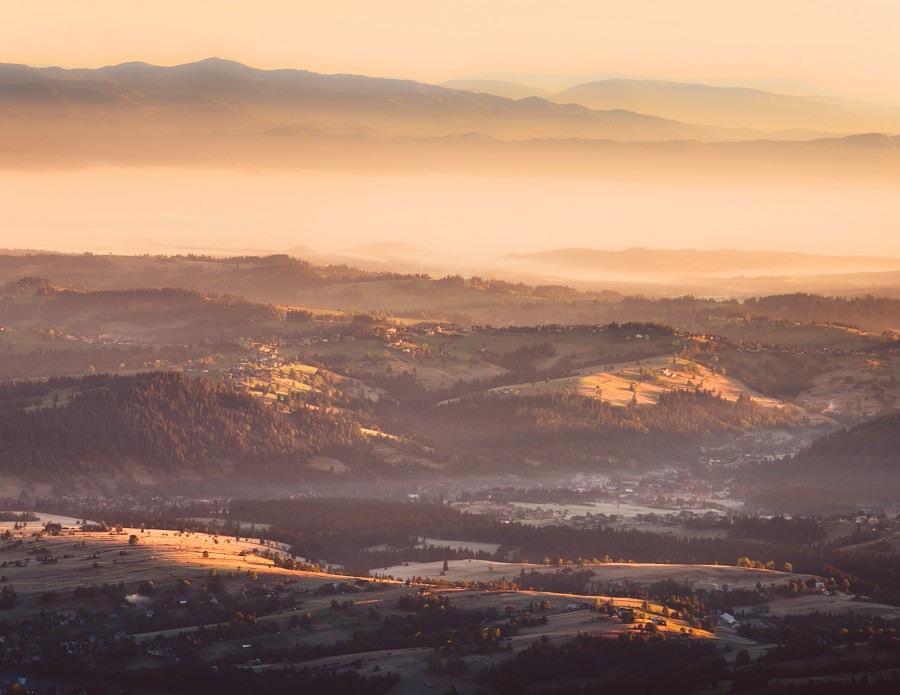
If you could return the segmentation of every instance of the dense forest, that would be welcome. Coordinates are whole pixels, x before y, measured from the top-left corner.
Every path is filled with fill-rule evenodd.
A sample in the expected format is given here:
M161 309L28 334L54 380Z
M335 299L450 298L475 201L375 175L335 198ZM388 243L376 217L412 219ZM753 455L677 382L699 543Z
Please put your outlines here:
M750 502L759 508L806 513L849 506L851 500L863 500L873 504L892 504L896 502L896 492L900 483L900 415L893 413L835 432L818 439L790 460L744 466L735 473L738 483L746 488Z
M865 469L871 472L900 472L900 413L894 413L865 422L848 429L843 429L820 438L796 456L794 460L796 467L806 472L842 472L847 470L849 465L856 474Z
M100 375L8 384L0 387L0 438L5 472L30 474L81 469L113 471L131 462L149 466L164 474L191 469L218 472L233 468L236 476L258 475L261 471L297 471L308 455L336 443L335 439L341 432L310 413L293 421L280 415L250 396L200 379L190 379L178 373L153 372L131 376ZM40 407L26 407L38 398L67 389L68 402ZM310 442L316 442L316 449L310 449Z
M648 692L689 693L722 677L727 671L713 644L693 640L684 642L657 637L624 634L620 639L580 633L575 639L559 645L538 641L506 662L491 665L481 673L481 680L502 695L531 691L560 693L617 692Z
M478 394L432 408L398 408L395 413L385 412L386 421L399 431L420 436L441 446L474 455L488 456L497 461L520 463L526 459L544 460L551 467L583 465L585 461L632 460L688 460L697 455L701 444L707 436L739 428L789 425L793 421L787 413L761 407L745 396L731 402L710 392L698 390L693 392L677 391L661 394L656 405L637 405L621 408L601 400L564 392L524 396L493 394Z
M738 693L785 693L825 695L851 693L887 694L896 692L900 684L900 677L892 667L897 665L896 651L887 653L870 642L870 654L849 654L835 661L834 656L842 654L820 637L821 630L815 631L821 616L816 616L809 629L799 630L792 625L781 631L781 649L794 652L806 640L802 674L797 672L797 661L781 663L770 653L754 663L746 650L739 650L730 663L711 643L699 641L676 641L651 631L625 634L615 638L581 633L573 640L560 644L540 639L508 661L487 666L480 674L480 680L502 695L525 692L559 695L586 695L599 692L625 693L642 692L686 693L727 691Z

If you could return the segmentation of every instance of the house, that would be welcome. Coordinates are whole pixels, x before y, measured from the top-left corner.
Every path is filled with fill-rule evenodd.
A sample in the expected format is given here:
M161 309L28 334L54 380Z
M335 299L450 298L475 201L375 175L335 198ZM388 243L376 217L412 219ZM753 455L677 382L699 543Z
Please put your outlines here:
M723 612L719 617L720 622L729 627L733 629L737 629L740 625L733 615Z

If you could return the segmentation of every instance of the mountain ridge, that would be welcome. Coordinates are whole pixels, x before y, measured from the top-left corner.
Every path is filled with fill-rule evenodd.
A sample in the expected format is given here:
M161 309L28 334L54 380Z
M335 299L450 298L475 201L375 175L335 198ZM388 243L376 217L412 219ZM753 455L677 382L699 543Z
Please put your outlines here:
M9 144L0 148L0 167L8 169L153 165L184 167L267 167L322 171L393 173L427 172L511 176L551 176L628 179L665 178L682 182L693 176L718 182L724 177L772 179L826 177L858 182L900 175L900 139L894 136L862 133L843 137L821 137L822 133L796 131L778 133L698 125L617 107L600 111L575 103L559 103L536 95L513 99L406 80L344 74L328 75L293 69L262 70L220 58L167 67L134 62L94 69L35 68L16 64L0 64L0 125Z
M310 107L330 109L367 108L378 116L379 125L384 129L383 116L391 113L397 118L454 117L451 124L438 122L421 131L427 124L419 123L419 134L440 135L480 130L488 134L501 132L491 119L536 119L530 131L535 135L555 132L561 136L576 134L600 136L610 120L621 126L624 119L631 118L662 131L658 134L638 130L624 135L634 138L669 139L673 137L702 137L705 131L688 124L618 109L599 112L577 104L559 104L540 98L517 100L486 94L479 95L405 79L380 78L351 74L324 74L294 69L262 70L231 61L216 58L169 67L134 62L94 69L35 68L16 64L0 64L0 84L14 85L37 84L52 85L66 95L75 87L97 93L97 97L116 95L129 98L137 105L149 97L170 97L191 94L237 105L289 109L308 118ZM518 137L528 130L520 129L513 133ZM373 100L367 103L359 102L364 97ZM554 123L561 118L565 123Z

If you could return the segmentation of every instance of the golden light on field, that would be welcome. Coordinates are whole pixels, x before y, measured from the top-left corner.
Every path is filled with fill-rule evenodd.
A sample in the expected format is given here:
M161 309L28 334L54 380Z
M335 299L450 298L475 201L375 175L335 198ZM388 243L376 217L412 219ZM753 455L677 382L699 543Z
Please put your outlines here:
M65 608L75 588L93 585L124 583L127 590L134 590L138 583L148 579L161 587L173 588L179 580L208 581L212 572L220 573L223 578L248 582L250 574L255 572L261 582L310 577L309 573L278 568L264 553L290 554L285 546L272 542L264 544L257 538L225 536L157 529L124 528L120 531L81 531L73 520L68 520L61 535L37 535L42 528L39 522L27 523L20 529L14 529L14 522L0 522L0 533L10 530L11 541L22 540L24 544L19 553L6 553L7 566L2 569L8 583L15 587L21 599L16 613L27 614L39 607L38 596L49 591L56 591L61 598L58 608ZM324 574L315 574L317 584L336 576ZM39 558L59 557L57 562L43 564ZM135 544L128 543L132 534L138 538ZM15 565L16 559L25 566Z

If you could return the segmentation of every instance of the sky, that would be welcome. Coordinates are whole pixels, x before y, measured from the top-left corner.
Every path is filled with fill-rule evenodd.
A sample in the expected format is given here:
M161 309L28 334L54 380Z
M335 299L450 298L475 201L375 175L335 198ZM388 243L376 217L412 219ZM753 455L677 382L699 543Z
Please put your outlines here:
M134 60L170 66L216 56L263 68L299 68L325 73L352 73L440 82L449 79L508 73L564 86L550 76L616 74L645 78L738 83L774 81L812 85L803 89L900 105L900 3L896 0L557 0L379 0L253 0L0 0L0 62L95 68ZM900 256L900 196L885 188L838 191L798 185L790 189L541 181L525 183L458 177L414 179L300 176L137 169L23 173L0 171L0 247L127 252L161 252L191 248L220 251L279 250L298 245L338 252L368 241L409 241L444 254L491 255L566 246L620 249L638 245L667 248L763 248L826 253Z
M793 80L811 84L822 91L900 105L900 44L895 35L900 22L900 4L895 0L617 0L562 0L550 3L545 0L355 0L187 0L0 0L0 62L92 68L136 60L170 66L216 55L262 68L298 68L327 73L339 72L410 78L431 82L494 73L586 75L621 74L636 77L705 81Z

